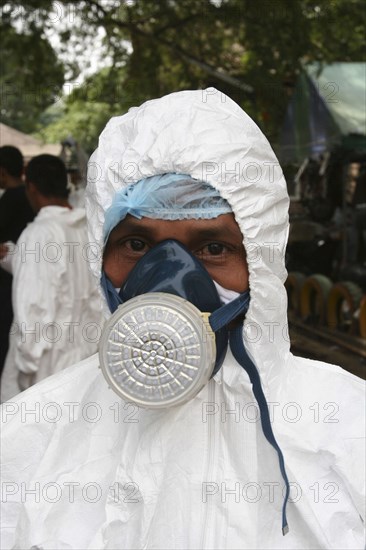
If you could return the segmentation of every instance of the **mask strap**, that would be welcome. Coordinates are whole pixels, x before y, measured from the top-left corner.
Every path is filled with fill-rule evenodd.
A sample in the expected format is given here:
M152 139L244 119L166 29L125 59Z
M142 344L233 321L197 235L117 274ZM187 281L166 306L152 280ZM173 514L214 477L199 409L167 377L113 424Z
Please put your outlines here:
M238 363L244 368L248 375L252 384L253 392L260 410L261 423L263 432L267 440L274 448L278 455L279 463L281 474L286 486L286 493L284 499L282 510L282 532L284 536L289 530L286 515L286 508L289 496L290 487L285 467L283 454L274 436L271 425L267 402L262 387L259 374L254 364L247 354L243 341L242 330L242 325L241 325L230 331L230 346L234 356ZM212 329L216 332L224 326L228 324L239 315L247 312L249 306L250 298L249 290L231 302L220 308L211 314L209 321Z
M289 530L286 515L286 508L289 496L290 488L285 466L283 454L277 442L273 433L266 399L262 387L259 374L257 369L245 350L242 333L242 326L239 326L230 332L230 346L233 354L238 363L244 368L248 375L252 384L253 392L259 407L262 429L267 440L277 452L281 474L286 486L286 492L282 508L282 532L284 536Z
M249 305L250 299L250 295L249 291L246 291L232 301L225 305L220 307L210 315L209 320L210 325L213 331L216 332L222 328L227 325L239 315L247 312Z
M108 304L111 313L114 313L120 304L122 304L122 301L119 295L116 291L113 285L102 269L101 284L102 288Z

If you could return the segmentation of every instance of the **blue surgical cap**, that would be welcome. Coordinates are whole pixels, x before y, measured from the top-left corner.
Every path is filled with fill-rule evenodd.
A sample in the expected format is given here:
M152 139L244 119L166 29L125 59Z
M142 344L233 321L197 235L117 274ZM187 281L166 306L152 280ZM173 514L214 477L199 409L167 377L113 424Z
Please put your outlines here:
M110 232L129 214L139 219L143 217L166 220L201 219L211 219L223 214L231 213L232 210L228 203L210 184L194 179L187 175L169 173L143 179L134 184L119 190L115 195L112 203L106 212L104 226L104 242L107 242Z

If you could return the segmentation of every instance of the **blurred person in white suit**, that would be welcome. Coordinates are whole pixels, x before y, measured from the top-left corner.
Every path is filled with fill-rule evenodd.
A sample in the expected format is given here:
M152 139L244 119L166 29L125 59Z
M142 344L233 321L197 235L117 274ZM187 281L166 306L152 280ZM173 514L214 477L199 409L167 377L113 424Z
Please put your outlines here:
M1 263L13 276L12 300L14 312L14 319L11 331L10 344L2 378L1 401L6 401L21 391L50 375L96 352L99 333L102 321L100 296L95 288L88 265L87 254L88 241L86 227L85 210L71 207L68 201L67 174L63 161L56 156L44 154L33 158L26 167L26 193L32 208L37 216L23 231L16 245L3 245L3 252L10 251Z
M3 407L3 548L65 549L206 548L275 549L364 548L363 454L364 450L364 382L338 367L292 356L287 331L284 253L288 234L288 198L285 181L272 149L255 123L228 97L214 89L178 92L145 104L109 121L89 162L87 209L90 239L104 250L103 261L91 263L96 285L104 289L106 321L97 354L39 384Z

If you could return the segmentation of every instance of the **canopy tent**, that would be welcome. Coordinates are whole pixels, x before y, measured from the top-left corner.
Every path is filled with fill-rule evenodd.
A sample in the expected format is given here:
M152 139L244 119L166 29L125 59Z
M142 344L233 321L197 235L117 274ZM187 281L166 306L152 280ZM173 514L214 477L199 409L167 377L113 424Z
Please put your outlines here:
M366 150L366 63L354 62L323 65L316 63L306 66L298 79L293 96L288 107L281 134L279 154L282 163L293 163L300 164L308 157L317 157L321 154L332 149L336 145L340 145L346 148L355 148Z
M22 153L26 162L36 155L47 153L59 156L62 148L61 144L45 144L29 135L23 133L0 122L0 146L11 145L17 147Z

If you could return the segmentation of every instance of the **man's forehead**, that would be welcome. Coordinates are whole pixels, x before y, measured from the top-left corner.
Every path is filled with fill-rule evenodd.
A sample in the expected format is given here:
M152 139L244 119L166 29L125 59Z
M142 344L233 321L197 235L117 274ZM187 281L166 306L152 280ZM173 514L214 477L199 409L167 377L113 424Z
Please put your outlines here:
M169 234L178 232L195 234L209 238L228 237L241 237L241 232L233 214L224 214L215 218L209 219L162 220L144 217L139 219L129 215L118 225L114 231L123 234L133 232L140 233L149 233L153 235Z

